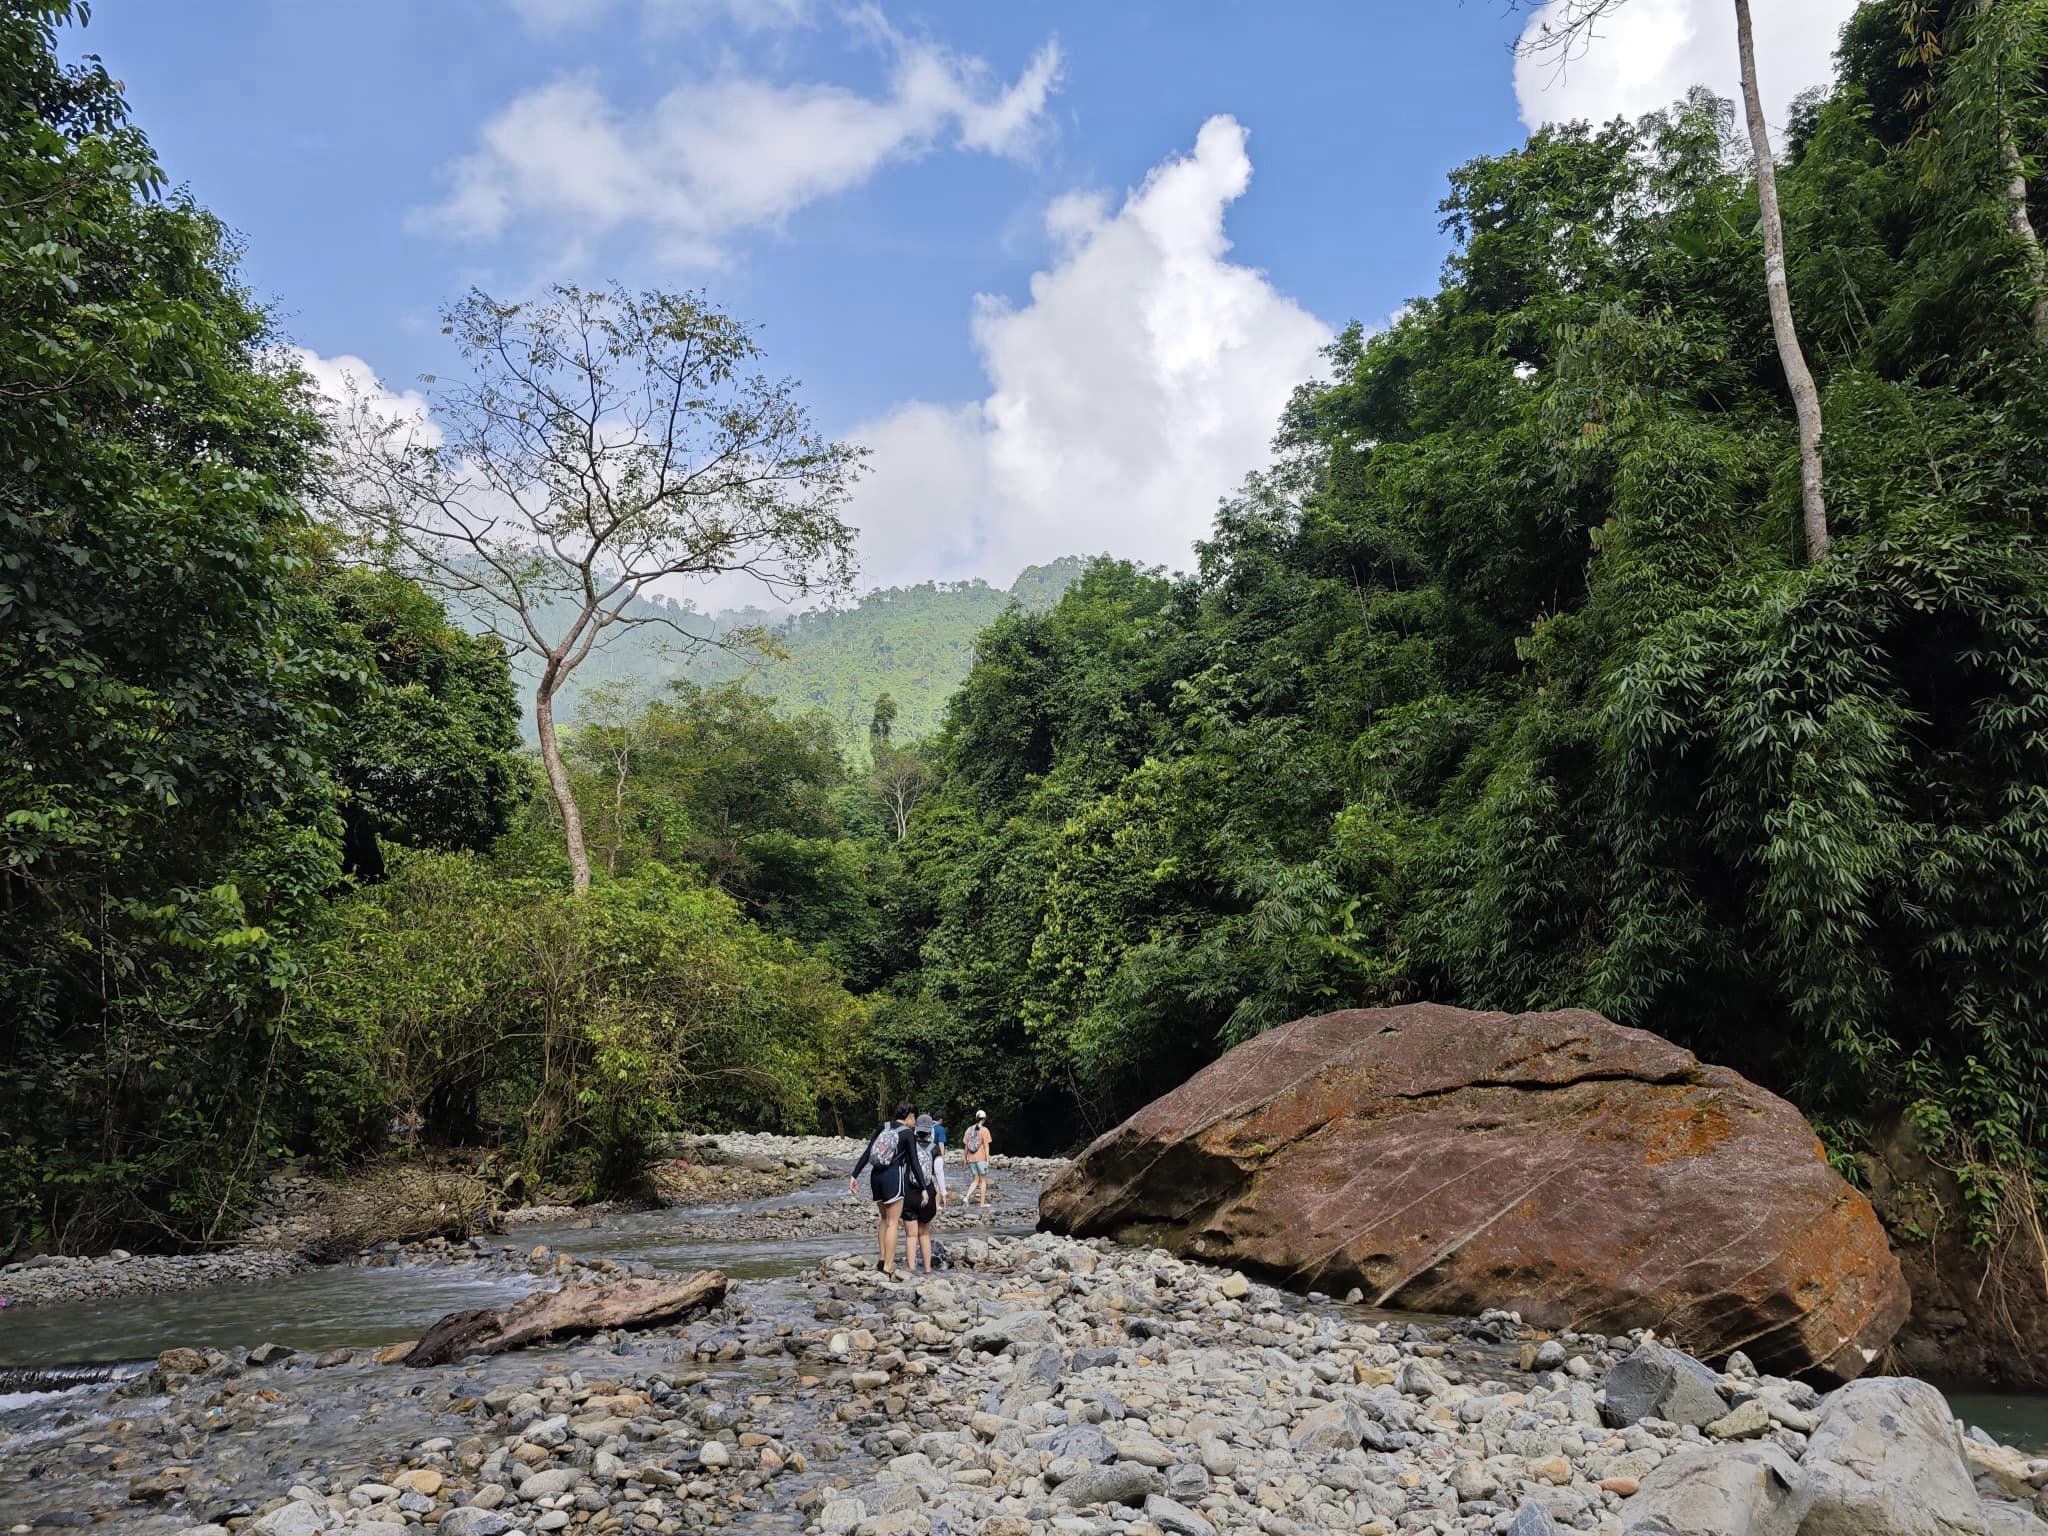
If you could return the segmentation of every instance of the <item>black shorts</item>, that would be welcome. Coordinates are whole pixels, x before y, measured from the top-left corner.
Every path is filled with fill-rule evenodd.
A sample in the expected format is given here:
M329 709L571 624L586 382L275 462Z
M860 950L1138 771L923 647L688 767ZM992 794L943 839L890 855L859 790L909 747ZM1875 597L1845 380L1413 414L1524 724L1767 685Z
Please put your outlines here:
M901 1166L875 1166L871 1171L871 1190L873 1198L878 1204L892 1203L903 1199L903 1179Z
M921 1224L928 1223L935 1219L938 1208L936 1190L927 1188L921 1191L914 1190L906 1197L904 1219Z

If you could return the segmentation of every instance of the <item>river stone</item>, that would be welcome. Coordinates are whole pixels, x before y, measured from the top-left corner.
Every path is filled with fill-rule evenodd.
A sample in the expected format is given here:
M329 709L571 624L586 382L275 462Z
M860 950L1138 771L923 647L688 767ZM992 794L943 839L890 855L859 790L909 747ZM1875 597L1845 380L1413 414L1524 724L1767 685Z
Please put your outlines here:
M255 1520L248 1529L256 1536L320 1536L328 1530L329 1512L325 1507L302 1501L295 1501Z
M1799 1530L1798 1465L1777 1445L1745 1445L1739 1448L1686 1446L1676 1451L1643 1476L1638 1492L1623 1504L1622 1536L1794 1536Z
M1979 1503L1945 1399L1938 1389L1916 1378L1876 1377L1853 1383L1827 1397L1803 1458L1801 1494L1807 1506L1799 1536L1950 1536L1983 1530Z
M246 1358L249 1365L256 1367L266 1367L296 1355L297 1351L281 1344L267 1342L259 1345L249 1351Z
M1767 1433L1772 1425L1772 1418L1766 1405L1758 1399L1750 1399L1719 1418L1704 1426L1705 1433L1711 1438L1719 1440L1739 1440L1759 1437Z
M1503 1536L1559 1536L1558 1528L1547 1512L1540 1506L1532 1502L1524 1502L1519 1508Z
M979 1325L962 1335L958 1343L960 1350L997 1353L1019 1344L1054 1344L1057 1340L1057 1331L1050 1318L1043 1313L1017 1312Z
M828 1500L823 1506L819 1518L820 1527L826 1536L848 1536L866 1517L866 1509L859 1499L841 1497Z
M1381 1305L1465 1315L1502 1307L1534 1326L1611 1334L1646 1325L1705 1358L1742 1346L1765 1371L1849 1379L1861 1373L1907 1316L1909 1293L1870 1203L1829 1168L1813 1130L1786 1101L1664 1039L1582 1010L1512 1015L1417 1004L1304 1018L1257 1035L1093 1143L1041 1195L1041 1223L1055 1231L1155 1241L1189 1257L1287 1275L1295 1284L1337 1294L1355 1285Z
M1209 1471L1198 1462L1180 1462L1166 1469L1165 1478L1167 1496L1180 1501L1198 1500L1209 1492L1211 1481Z
M1062 1427L1044 1434L1031 1437L1028 1443L1047 1452L1055 1459L1071 1458L1100 1466L1112 1464L1117 1458L1116 1447L1104 1431L1094 1424L1082 1423Z
M497 1512L473 1507L465 1507L451 1511L443 1516L437 1528L438 1536L502 1536L513 1529L512 1520Z
M1127 1463L1118 1463L1110 1466L1089 1468L1060 1484L1056 1495L1061 1502L1072 1505L1111 1504L1142 1505L1147 1498L1164 1492L1163 1474L1153 1468Z
M1145 1499L1143 1506L1145 1517L1169 1536L1216 1536L1215 1529L1207 1519L1170 1498L1153 1493Z
M2019 1505L1994 1498L1987 1498L1979 1505L1986 1536L2048 1536L2048 1525Z
M1681 1352L1647 1340L1609 1371L1603 1383L1606 1399L1601 1415L1610 1426L1625 1427L1648 1417L1676 1423L1704 1426L1729 1414L1728 1405L1716 1387L1714 1374L1700 1362Z
M1369 1422L1363 1412L1351 1403L1339 1401L1311 1410L1299 1422L1291 1441L1295 1452L1342 1452L1358 1449L1365 1436Z
M522 1501L531 1502L554 1497L570 1490L577 1482L579 1474L574 1468L553 1468L532 1474L518 1486L517 1493Z

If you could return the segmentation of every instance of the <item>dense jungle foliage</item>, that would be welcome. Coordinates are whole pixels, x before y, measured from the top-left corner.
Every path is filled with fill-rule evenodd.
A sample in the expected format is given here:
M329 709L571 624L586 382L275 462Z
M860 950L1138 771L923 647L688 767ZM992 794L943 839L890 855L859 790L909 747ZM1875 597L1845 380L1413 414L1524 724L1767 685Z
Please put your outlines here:
M1100 564L1047 616L1007 616L988 631L943 735L944 790L927 802L905 856L941 870L917 996L973 1025L991 1073L1034 1058L1038 1082L1095 1128L1259 1028L1333 1004L1422 997L1498 1009L1584 1005L1668 1035L1794 1096L1842 1149L1900 1110L1951 1150L2018 1173L2037 1163L2048 1051L2048 576L2039 539L2048 487L2048 394L2034 254L2012 222L2007 134L2028 167L2047 145L2039 9L1866 5L1845 32L1839 87L1798 104L1780 175L1796 311L1822 386L1833 555L1802 560L1793 425L1765 311L1755 192L1726 106L1701 95L1639 123L1554 129L1454 171L1441 211L1455 243L1441 286L1376 335L1348 330L1279 424L1276 464L1224 509L1191 577Z
M1640 122L1548 129L1450 175L1444 281L1381 332L1347 329L1278 423L1274 462L1227 504L1185 576L1101 560L993 613L935 730L936 661L899 702L881 620L914 616L912 648L958 665L950 589L922 588L798 627L819 680L770 701L761 682L607 661L585 679L566 754L596 882L572 894L557 808L519 744L522 684L505 655L402 574L362 568L315 518L324 428L235 274L233 242L165 179L103 70L55 63L61 0L0 7L0 1090L0 1246L220 1238L279 1155L348 1162L406 1136L503 1150L508 1165L605 1189L631 1185L655 1135L681 1125L856 1126L901 1090L943 1107L987 1102L1019 1149L1053 1149L1106 1124L1244 1037L1309 1010L1420 997L1501 1009L1582 1004L1671 1036L1794 1097L1843 1153L1904 1115L1957 1165L1986 1211L2032 1189L2048 1065L2048 377L2031 171L2048 144L2039 8L1872 0L1845 31L1840 84L1798 104L1780 169L1793 303L1822 394L1832 553L1804 559L1793 420L1765 306L1755 188L1726 104L1699 95Z

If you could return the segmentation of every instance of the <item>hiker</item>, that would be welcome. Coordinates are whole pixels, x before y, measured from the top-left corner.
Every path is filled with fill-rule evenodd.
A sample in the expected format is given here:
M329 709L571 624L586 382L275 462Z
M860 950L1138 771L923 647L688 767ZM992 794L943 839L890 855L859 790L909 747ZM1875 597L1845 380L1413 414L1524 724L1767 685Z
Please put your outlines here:
M870 1169L870 1191L878 1209L878 1270L893 1279L896 1238L908 1196L921 1194L925 1176L915 1157L915 1107L907 1101L897 1103L892 1120L881 1126L852 1170L848 1192L856 1192L862 1168Z
M947 1144L947 1130L944 1120L943 1112L935 1111L932 1116L933 1124L933 1141L942 1157Z
M935 1121L931 1115L922 1115L916 1120L912 1162L922 1177L920 1189L905 1200L904 1220L908 1237L909 1269L915 1274L921 1266L928 1276L933 1270L933 1230L938 1212L946 1202L943 1149L935 1140Z
M974 1121L967 1130L963 1139L963 1149L971 1179L969 1187L963 1198L963 1203L971 1202L978 1190L981 1204L985 1209L988 1203L988 1187L987 1176L992 1147L992 1137L987 1121L987 1111L977 1108Z

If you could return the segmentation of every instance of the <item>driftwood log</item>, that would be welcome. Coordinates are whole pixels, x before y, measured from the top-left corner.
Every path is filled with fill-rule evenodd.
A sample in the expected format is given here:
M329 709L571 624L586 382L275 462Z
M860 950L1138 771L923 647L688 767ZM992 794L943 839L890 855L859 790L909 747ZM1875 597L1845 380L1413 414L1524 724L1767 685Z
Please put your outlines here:
M608 1328L648 1328L676 1322L694 1312L718 1305L724 1298L728 1281L722 1272L706 1271L678 1279L632 1280L602 1285L571 1285L552 1291L536 1292L507 1307L453 1312L430 1326L404 1358L405 1366L421 1367L443 1364L466 1356L494 1354L550 1339L590 1334Z

